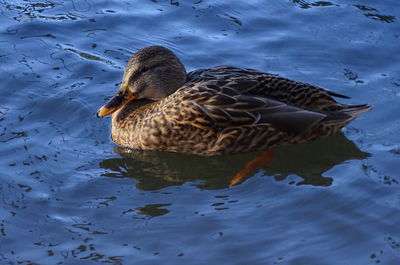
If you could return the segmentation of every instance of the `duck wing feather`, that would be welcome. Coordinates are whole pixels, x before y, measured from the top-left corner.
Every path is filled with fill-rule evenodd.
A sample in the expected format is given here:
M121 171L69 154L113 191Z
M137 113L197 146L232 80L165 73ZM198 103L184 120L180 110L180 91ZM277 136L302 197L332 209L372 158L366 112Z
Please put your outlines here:
M180 97L170 102L179 102L179 108L175 107L166 108L171 112L166 115L176 122L191 125L202 129L211 130L222 130L228 127L238 127L247 125L258 126L270 125L280 131L297 134L302 132L324 119L328 115L321 113L303 109L298 107L289 105L283 102L258 95L244 94L240 94L235 88L236 83L232 88L232 82L227 82L223 84L219 81L208 80L185 86L178 90L174 95Z
M219 66L213 68L196 70L188 74L188 83L194 83L204 81L216 81L218 86L229 87L241 94L246 95L255 95L265 97L283 102L287 104L309 110L324 111L337 111L344 108L343 104L337 102L333 97L348 98L348 97L313 85L288 79L277 75L261 72L256 70L239 68L228 66Z

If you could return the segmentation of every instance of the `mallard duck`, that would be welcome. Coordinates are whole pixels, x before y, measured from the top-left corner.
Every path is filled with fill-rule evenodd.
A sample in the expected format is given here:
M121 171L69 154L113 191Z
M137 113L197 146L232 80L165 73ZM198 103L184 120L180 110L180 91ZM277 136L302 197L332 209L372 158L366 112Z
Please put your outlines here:
M351 121L372 108L368 104L348 105L337 102L334 97L344 98L348 97L308 84L287 79L279 76L250 69L245 69L228 66L221 66L193 71L187 74L183 65L173 52L163 46L150 46L140 50L131 57L126 67L120 88L114 97L98 110L97 115L100 117L112 114L112 140L118 145L135 149L186 153L204 155L213 155L230 154L253 151L264 151L275 146L308 142L334 134Z

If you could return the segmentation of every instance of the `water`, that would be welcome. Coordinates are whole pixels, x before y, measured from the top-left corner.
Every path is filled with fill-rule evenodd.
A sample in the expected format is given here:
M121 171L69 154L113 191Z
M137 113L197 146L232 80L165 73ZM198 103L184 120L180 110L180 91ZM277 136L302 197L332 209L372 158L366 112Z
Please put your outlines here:
M400 264L400 182L399 96L400 92L399 4L397 0L375 1L284 1L135 1L2 1L0 7L0 170L0 264L297 264ZM110 118L95 119L95 112L117 89L126 61L137 49L153 44L163 45L173 50L190 70L224 64L254 68L326 87L335 92L352 96L345 103L371 103L374 110L355 121L340 134L313 143L276 149L276 156L268 168L255 171L240 185L228 188L230 180L256 153L212 158L164 153L137 153L122 156L110 139Z

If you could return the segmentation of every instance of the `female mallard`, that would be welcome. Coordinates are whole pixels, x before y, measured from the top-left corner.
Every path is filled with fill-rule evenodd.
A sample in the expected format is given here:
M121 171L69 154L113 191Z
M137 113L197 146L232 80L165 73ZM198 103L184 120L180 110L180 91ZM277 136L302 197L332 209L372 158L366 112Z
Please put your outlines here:
M244 69L227 66L220 66L208 69L200 69L187 74L182 63L170 50L160 46L149 46L135 53L129 61L125 71L121 87L115 96L97 112L100 117L112 114L112 140L122 146L138 149L188 153L206 155L216 155L263 150L280 145L306 142L328 136L338 131L352 120L370 109L370 105L347 105L336 102L332 96L346 98L347 97L318 87L250 69Z

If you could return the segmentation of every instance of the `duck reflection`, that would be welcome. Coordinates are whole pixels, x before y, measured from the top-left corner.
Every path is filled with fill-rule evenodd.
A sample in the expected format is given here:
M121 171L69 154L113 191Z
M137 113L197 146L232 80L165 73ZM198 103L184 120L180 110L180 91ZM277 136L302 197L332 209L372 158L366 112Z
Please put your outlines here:
M170 153L136 151L119 147L114 150L122 157L103 160L99 165L108 171L103 176L119 178L124 177L135 178L137 188L143 190L158 190L168 186L177 185L189 182L202 189L220 189L228 187L236 173L243 169L247 162L255 158L260 153L252 153L211 157ZM287 146L275 149L275 156L266 169L265 174L273 177L279 181L286 179L290 175L299 176L302 180L295 184L299 185L328 186L332 184L333 178L324 177L323 173L335 166L348 160L357 159L364 159L369 157L369 153L360 151L357 146L346 138L343 134L339 133L325 139L305 144Z

